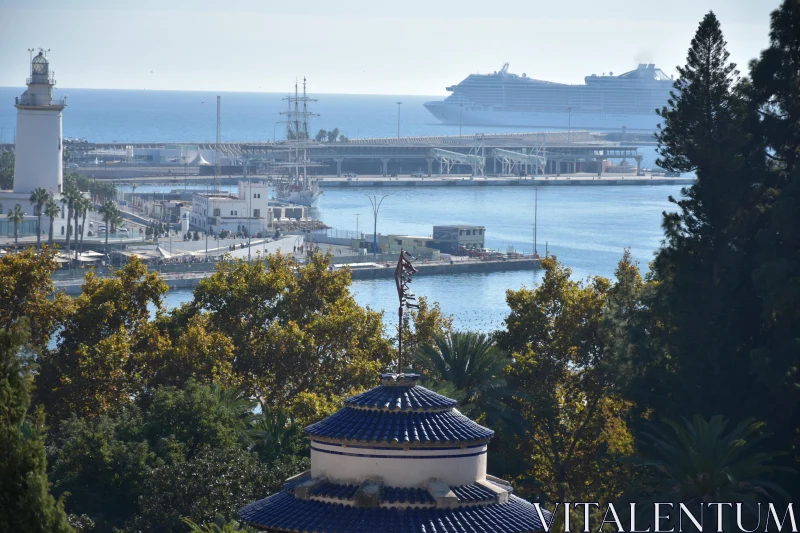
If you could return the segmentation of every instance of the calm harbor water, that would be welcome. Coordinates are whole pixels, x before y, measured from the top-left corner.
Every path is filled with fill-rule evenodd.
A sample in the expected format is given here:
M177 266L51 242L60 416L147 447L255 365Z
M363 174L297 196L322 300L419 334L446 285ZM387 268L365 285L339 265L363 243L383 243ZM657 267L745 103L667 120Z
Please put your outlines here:
M538 198L538 251L543 254L545 246L581 278L593 275L611 276L626 246L645 267L662 240L661 212L671 208L666 197L679 193L679 186L618 186L586 187L540 187ZM57 97L68 95L68 105L63 114L64 137L82 137L94 142L212 142L216 133L216 92L99 90L56 88ZM382 205L378 220L378 232L430 236L434 224L474 224L487 226L486 246L506 252L509 247L529 253L533 246L534 188L483 187L479 188L415 189L392 190ZM459 126L440 125L421 105L426 101L442 97L337 95L311 94L317 99L313 111L319 114L310 125L310 130L339 128L348 138L397 136L398 112L397 100L403 102L400 109L400 135L459 135ZM501 273L422 277L414 281L414 292L440 303L445 312L454 316L457 327L488 331L500 327L507 312L504 291L534 284L538 276L531 272L505 272ZM224 141L263 141L283 137L279 113L285 110L284 93L222 93L222 135ZM313 215L335 229L355 231L357 212L361 231L372 231L372 213L366 194L386 194L384 190L326 191ZM397 297L391 280L355 281L352 289L359 304L389 311L386 320L393 321ZM0 142L13 142L16 123L14 100L25 88L0 87ZM463 126L463 134L528 131L533 128L515 128ZM167 305L176 305L192 297L189 291L175 291L168 294ZM645 168L654 166L656 155L653 147L640 148ZM168 190L174 187L142 186L136 192Z
M626 247L645 269L661 241L661 213L671 208L666 197L680 193L677 186L540 187L538 195L538 249L541 254L547 249L572 270L575 277L582 279L592 275L612 276L616 266ZM430 236L434 224L471 224L486 225L486 246L506 252L510 247L528 253L532 250L535 192L532 188L488 187L484 188L442 188L393 190L383 203L378 216L378 232ZM505 290L534 285L540 274L531 272L500 272L496 273L419 277L413 281L414 293L440 303L444 312L454 316L456 327L489 332L500 327L508 311L505 301ZM355 231L357 212L360 231L371 231L373 220L367 194L383 195L386 191L365 189L357 191L327 190L314 214L333 228ZM393 320L397 296L391 280L360 280L353 283L353 293L359 304L386 311L386 321ZM167 305L177 305L191 298L190 291L175 291L168 294Z

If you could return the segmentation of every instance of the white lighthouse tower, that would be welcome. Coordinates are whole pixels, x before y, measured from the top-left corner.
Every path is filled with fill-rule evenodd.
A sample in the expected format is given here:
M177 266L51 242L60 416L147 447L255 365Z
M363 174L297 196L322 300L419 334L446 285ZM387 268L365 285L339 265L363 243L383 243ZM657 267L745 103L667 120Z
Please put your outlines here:
M16 98L15 106L18 110L17 121L15 154L14 193L28 194L40 187L48 190L55 195L61 193L63 176L62 111L66 106L66 99L53 100L54 78L44 51L40 49L40 53L31 59L30 76L27 80L27 89L20 97Z

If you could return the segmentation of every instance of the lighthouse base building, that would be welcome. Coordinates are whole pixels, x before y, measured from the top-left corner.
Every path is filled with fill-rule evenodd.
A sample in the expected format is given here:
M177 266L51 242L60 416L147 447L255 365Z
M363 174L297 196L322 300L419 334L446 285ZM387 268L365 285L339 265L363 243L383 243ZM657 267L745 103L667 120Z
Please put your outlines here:
M418 374L382 374L380 386L346 400L344 408L325 419L304 429L311 440L311 470L286 481L282 491L245 507L238 513L246 523L260 530L275 532L360 533L458 533L479 532L516 533L544 531L543 522L552 520L549 513L514 495L510 484L486 473L487 446L493 432L462 415L456 408L456 401L417 385Z

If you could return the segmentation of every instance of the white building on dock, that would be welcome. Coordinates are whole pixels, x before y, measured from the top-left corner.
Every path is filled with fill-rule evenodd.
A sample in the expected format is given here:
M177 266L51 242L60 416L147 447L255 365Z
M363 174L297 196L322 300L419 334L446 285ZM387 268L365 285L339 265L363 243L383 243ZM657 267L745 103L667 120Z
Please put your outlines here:
M192 194L192 209L189 215L189 229L215 234L223 230L235 233L264 233L271 230L276 222L291 220L307 220L307 208L300 206L285 206L271 205L269 201L268 186L267 182L240 181L236 195L221 191Z

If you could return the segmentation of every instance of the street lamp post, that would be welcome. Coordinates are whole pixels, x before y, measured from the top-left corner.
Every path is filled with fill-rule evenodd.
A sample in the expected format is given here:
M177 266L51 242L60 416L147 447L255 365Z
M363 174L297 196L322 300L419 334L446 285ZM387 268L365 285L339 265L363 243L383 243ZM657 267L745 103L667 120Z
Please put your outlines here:
M377 195L370 196L365 194L370 201L372 207L374 219L373 244L373 252L375 260L377 260L377 219L379 210L382 203L385 198L390 195L385 195L379 200L377 199Z
M358 222L359 220L360 212L355 214L356 218L356 235L358 239L359 224Z
M397 137L399 140L400 136L400 107L402 103L402 102L397 101L399 102L396 102L398 106L397 125Z

